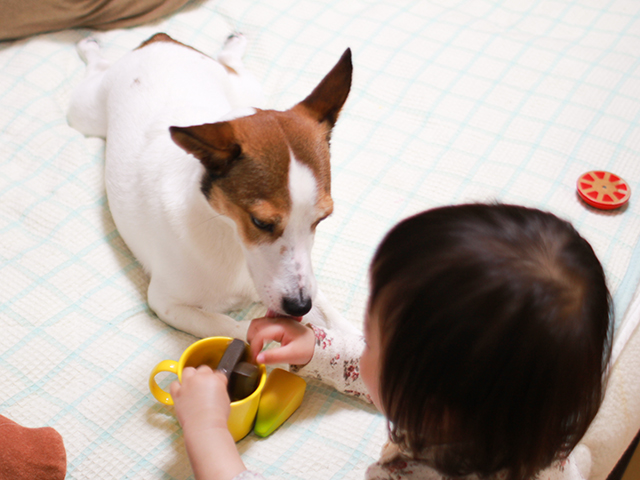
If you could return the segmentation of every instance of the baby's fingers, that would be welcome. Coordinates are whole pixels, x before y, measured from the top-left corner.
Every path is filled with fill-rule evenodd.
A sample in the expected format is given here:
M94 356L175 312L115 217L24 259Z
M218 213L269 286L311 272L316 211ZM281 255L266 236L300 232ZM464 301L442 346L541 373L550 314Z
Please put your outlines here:
M174 398L177 396L179 391L181 387L180 383L177 379L170 384L170 388L169 386L171 396Z
M247 342L251 344L258 335L264 336L263 330L276 324L275 319L270 317L260 317L252 320L249 326L247 333Z
M270 321L271 322L262 322L257 324L253 323L248 334L247 338L251 348L251 354L252 358L257 359L257 357L266 344L273 341L282 343L285 332L281 325Z
M269 349L259 353L256 358L256 362L267 364L284 363L292 365L306 365L311 359L312 355L312 351L305 350L301 349L299 345L295 343L291 343L280 347Z

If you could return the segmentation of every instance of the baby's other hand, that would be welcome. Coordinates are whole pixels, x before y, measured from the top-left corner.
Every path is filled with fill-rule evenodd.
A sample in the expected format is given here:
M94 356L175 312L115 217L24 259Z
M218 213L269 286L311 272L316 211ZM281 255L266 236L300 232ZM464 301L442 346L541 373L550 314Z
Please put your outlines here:
M295 320L284 317L278 317L272 318L264 317L252 320L247 333L247 340L251 347L251 353L258 363L270 364L279 363L286 363L292 365L307 365L313 356L315 345L315 334L311 328ZM280 347L262 351L266 343L273 341L281 343Z
M182 372L181 383L176 380L170 386L170 392L173 399L178 420L183 429L222 428L227 430L227 422L230 411L230 400L227 391L227 380L224 374L212 370L208 365L202 365L197 368L185 367Z

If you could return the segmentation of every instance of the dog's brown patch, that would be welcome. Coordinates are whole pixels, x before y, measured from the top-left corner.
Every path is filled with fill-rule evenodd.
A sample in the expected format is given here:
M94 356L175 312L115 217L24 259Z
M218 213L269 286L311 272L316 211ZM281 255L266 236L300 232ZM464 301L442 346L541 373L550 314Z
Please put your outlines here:
M340 59L332 69L322 80L307 98L297 105L306 110L308 114L321 123L328 123L332 128L335 124L339 114L348 96L350 90L352 79L352 71L353 71L351 50L347 49Z
M318 223L333 212L333 201L331 197L331 176L329 135L330 127L325 123L318 124L316 120L305 115L303 110L298 107L294 108L285 112L277 112L279 121L295 159L310 169L313 173L317 183L316 197L316 207L318 214L318 220L311 225L313 230Z
M231 160L232 164L223 176L211 182L208 197L213 208L235 220L240 235L247 244L254 244L273 241L281 235L286 225L291 207L287 184L288 176L289 152L276 124L267 111L229 122L233 132L235 143L241 147L239 157ZM253 223L252 217L264 223L273 225L272 231L262 230Z
M246 243L253 244L273 241L280 236L286 227L291 209L291 200L289 190L289 166L292 153L296 160L309 168L314 174L317 184L317 196L316 209L319 217L310 227L314 229L318 221L331 213L333 205L330 193L330 182L329 147L324 130L313 119L294 110L284 112L272 111L260 111L253 115L229 122L236 142L240 147L241 152L225 175L211 182L207 196L213 208L235 220L241 236ZM252 217L273 227L270 231L258 228L254 223Z
M283 112L268 110L230 121L183 128L171 127L171 134L174 141L201 161L207 172L202 180L201 189L215 210L235 220L240 235L246 244L256 244L275 241L286 228L292 206L289 188L289 167L292 157L310 169L316 180L316 217L309 227L313 231L321 219L332 213L330 158L329 145L331 131L350 90L352 69L351 52L347 50L339 61L307 98L291 109ZM160 34L147 41L173 41L170 37Z
M299 107L283 112L274 112L279 124L295 158L313 172L318 182L318 196L330 195L331 181L330 154L329 143L327 139L330 129L328 125L324 123L319 124L312 118L304 114Z
M159 42L169 42L176 43L181 45L186 46L178 42L168 35L164 33L158 33L153 35L153 36L146 40L137 47L137 49L140 49L151 44Z
M136 49L140 49L152 44L160 42L173 43L185 47L202 54L200 51L188 45L182 43L174 39L168 35L164 33L157 33L139 45Z

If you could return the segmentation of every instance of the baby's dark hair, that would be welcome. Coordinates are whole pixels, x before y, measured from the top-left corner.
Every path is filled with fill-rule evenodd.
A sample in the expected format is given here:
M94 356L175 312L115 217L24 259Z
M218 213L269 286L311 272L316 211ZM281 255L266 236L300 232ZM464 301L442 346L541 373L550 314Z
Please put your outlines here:
M459 476L475 473L484 478L502 471L509 480L530 479L548 465L567 456L586 431L602 402L612 337L612 306L603 270L589 243L567 222L540 210L508 205L471 204L432 209L403 221L390 231L377 250L371 265L371 293L368 308L369 317L377 320L381 341L380 395L393 439L416 457L427 459L444 475Z

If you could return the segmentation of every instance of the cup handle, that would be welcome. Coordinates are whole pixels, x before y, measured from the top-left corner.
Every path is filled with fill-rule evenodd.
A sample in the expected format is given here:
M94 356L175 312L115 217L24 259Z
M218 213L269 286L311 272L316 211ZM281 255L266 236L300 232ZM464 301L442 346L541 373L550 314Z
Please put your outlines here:
M154 397L160 402L166 405L173 405L174 403L171 395L160 387L157 383L155 376L161 372L166 372L178 374L178 362L171 360L164 360L157 364L150 374L149 383L149 387Z

